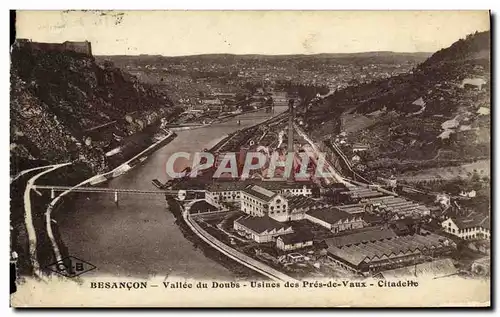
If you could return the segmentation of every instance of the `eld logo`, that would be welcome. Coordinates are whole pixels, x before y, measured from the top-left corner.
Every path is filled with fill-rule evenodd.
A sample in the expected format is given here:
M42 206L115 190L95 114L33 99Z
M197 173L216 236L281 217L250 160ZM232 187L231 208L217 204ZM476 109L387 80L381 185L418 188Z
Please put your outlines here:
M95 266L87 262L72 256L69 256L61 260L46 267L52 271L67 277L75 277L84 273L92 270L96 268Z

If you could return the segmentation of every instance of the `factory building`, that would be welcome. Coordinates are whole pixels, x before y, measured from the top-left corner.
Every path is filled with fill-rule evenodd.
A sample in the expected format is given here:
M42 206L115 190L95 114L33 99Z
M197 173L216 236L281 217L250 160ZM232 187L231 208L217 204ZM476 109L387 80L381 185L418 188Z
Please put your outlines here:
M432 260L440 256L447 255L456 249L456 244L444 237L434 234L421 235L415 234L416 235L392 237L374 241L362 242L340 246L330 245L327 250L329 258L335 263L341 267L352 272L367 275L376 272L398 268L425 262Z
M283 224L267 216L257 217L246 216L237 219L234 221L233 226L237 233L245 238L253 240L259 243L262 243L274 241L278 236L293 233L293 229L291 226Z
M312 222L320 225L330 230L334 233L338 233L344 231L363 228L366 225L362 217L358 215L353 215L333 207L329 208L315 209L306 212L304 218Z

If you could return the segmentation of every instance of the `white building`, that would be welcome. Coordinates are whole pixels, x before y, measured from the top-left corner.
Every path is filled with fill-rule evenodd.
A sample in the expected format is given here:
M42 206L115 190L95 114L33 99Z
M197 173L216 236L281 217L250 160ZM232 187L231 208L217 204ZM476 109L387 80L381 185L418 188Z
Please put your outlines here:
M313 183L309 183L305 184L297 183L290 184L283 181L258 181L253 180L237 181L229 180L227 181L219 181L211 183L207 187L207 197L210 196L214 201L221 202L240 202L241 198L241 191L252 185L257 185L270 191L280 194L285 194L293 196L312 196Z
M229 190L213 191L207 191L206 194L207 200L212 200L218 202L229 202L233 203L235 202L239 202L241 197L241 190L239 189L233 189L231 190L227 189Z
M283 187L280 189L278 189L278 193L283 194L289 194L293 196L311 196L312 194L312 188L305 185L296 184L295 186Z
M459 195L463 197L473 198L476 197L476 193L477 194L475 190L472 190L468 192L466 191L461 191Z
M257 185L250 185L241 191L241 210L249 215L261 217L268 215L270 217L278 221L287 221L288 209L288 202L282 195L271 191Z
M480 214L473 214L463 218L449 218L442 222L442 226L443 230L449 233L466 240L490 239L490 220L489 216Z
M352 149L353 153L362 152L369 150L369 146L364 144L356 143L357 144L353 144L353 148Z

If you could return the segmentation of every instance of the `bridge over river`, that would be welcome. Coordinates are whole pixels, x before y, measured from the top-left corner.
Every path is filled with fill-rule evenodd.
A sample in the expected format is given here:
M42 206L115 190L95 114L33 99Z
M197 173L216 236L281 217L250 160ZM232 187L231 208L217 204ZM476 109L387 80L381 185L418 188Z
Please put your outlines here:
M70 204L61 206L53 215L58 224L61 237L70 255L92 263L98 268L88 273L99 275L107 274L136 277L151 275L164 276L168 274L172 276L189 278L234 279L236 274L221 263L206 256L202 250L194 246L183 234L174 216L165 206L165 195L146 195L120 194L119 204L115 204L108 191L83 193L78 195ZM265 121L272 115L264 110L233 117L223 122L206 127L178 132L177 138L151 155L141 164L105 185L112 191L116 189L153 192L158 192L157 188L151 183L151 179L157 179L164 183L169 179L165 171L165 163L172 153L179 151L192 152L210 148L227 135L237 130ZM275 107L275 115L286 110L285 106Z

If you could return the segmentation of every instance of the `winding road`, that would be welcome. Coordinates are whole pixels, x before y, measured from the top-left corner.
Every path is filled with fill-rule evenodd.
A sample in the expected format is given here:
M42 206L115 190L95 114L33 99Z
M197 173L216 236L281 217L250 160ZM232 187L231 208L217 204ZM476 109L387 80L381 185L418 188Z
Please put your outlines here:
M18 174L18 177L33 171L39 170L43 169L43 171L35 175L28 180L25 190L24 195L24 214L25 226L27 231L28 237L28 247L30 260L34 275L40 277L40 267L37 256L37 237L35 228L33 223L33 219L31 203L31 192L35 183L35 181L44 175L64 166L70 165L72 163L63 163L59 164L44 166L26 170Z

